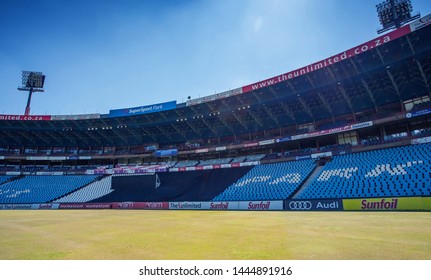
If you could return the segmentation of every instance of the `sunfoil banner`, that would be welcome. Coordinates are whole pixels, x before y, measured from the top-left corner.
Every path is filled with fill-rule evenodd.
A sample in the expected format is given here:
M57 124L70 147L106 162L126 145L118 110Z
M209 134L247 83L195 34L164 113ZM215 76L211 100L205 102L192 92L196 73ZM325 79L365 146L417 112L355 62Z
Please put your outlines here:
M238 210L250 210L259 211L278 210L283 210L283 201L240 201L238 204Z
M424 209L424 201L425 203L425 207L429 208L430 203L427 197L425 200L421 197L391 197L387 198L374 198L352 199L343 199L343 204L344 210L375 211L390 211L417 210L430 210L428 209Z
M342 211L343 209L343 201L340 199L334 199L316 200L312 199L314 200L286 200L284 209L288 211Z
M176 108L176 101L169 101L171 102L161 103L131 108L127 108L121 109L110 110L109 117L116 117L131 116L136 115L153 113L163 111L174 109Z
M52 210L59 209L59 205L61 204L55 203L46 203L44 204L32 204L31 209L36 210Z

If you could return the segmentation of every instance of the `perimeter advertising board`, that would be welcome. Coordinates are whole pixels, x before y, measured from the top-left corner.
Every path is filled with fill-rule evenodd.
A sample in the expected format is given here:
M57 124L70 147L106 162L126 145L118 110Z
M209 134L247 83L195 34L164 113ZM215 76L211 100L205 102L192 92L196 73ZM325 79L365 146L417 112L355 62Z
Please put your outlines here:
M254 210L258 211L279 210L283 210L283 201L225 201L221 202L169 202L169 209L172 210Z
M394 211L401 210L399 211L408 210L426 210L423 206L424 201L427 208L429 201L421 197L390 197L388 198L374 198L352 199L344 199L343 204L344 210L369 211Z
M31 209L36 210L52 210L59 209L59 204L57 203L47 203L43 204L32 204Z
M59 205L59 209L110 209L111 207L111 203L62 203Z
M32 204L4 204L0 205L0 210L31 210L32 208Z
M258 211L279 210L283 210L283 201L242 201L238 203L238 210L250 210Z
M169 202L169 209L172 210L209 210L209 202Z
M290 211L342 211L343 209L343 201L340 199L326 199L324 200L286 200L285 203L285 210Z
M162 210L169 209L169 203L167 202L121 202L117 203L112 203L112 208L115 209L138 209L157 210Z

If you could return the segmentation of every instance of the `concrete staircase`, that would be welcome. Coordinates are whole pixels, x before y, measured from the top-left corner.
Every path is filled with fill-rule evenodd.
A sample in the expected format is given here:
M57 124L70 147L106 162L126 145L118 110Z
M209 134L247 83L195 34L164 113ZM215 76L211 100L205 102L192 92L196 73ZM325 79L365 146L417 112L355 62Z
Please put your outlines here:
M324 167L325 166L317 166L313 172L308 178L302 185L300 189L293 195L292 199L296 199L307 187L311 184L318 175L320 172Z

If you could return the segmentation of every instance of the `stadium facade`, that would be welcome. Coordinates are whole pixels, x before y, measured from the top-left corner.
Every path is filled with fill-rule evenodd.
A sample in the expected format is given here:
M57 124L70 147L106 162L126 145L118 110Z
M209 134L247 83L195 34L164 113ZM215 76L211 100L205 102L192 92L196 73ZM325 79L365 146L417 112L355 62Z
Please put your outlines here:
M107 114L59 115L0 115L0 202L3 206L39 203L93 203L122 209L140 202L140 208L209 209L234 209L269 210L277 208L295 210L339 210L343 208L380 210L411 209L409 205L417 203L429 210L431 190L431 35L431 14L393 31L345 51L304 67L243 87L177 104L176 101L137 107L112 110ZM51 191L38 193L37 189L50 184L55 187ZM342 199L351 199L347 204ZM188 204L183 201L198 201ZM84 204L76 204L81 209Z

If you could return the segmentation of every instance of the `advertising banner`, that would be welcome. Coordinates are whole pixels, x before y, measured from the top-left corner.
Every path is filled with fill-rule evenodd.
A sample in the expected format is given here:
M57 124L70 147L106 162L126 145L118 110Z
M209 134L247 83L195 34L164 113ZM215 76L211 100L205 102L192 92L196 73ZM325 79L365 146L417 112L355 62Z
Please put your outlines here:
M210 150L208 148L204 148L202 149L198 149L194 152L197 153L206 153Z
M290 211L342 211L343 209L343 201L340 199L326 199L324 200L286 200L285 203L285 210Z
M321 153L311 154L311 158L314 159L324 157L332 157L332 152L323 152Z
M45 204L32 204L32 205L31 209L38 210L38 209L45 210L50 210L59 209L59 204L57 203L47 203Z
M51 116L51 120L81 120L94 119L98 119L100 118L100 114L99 113L96 113L92 114L88 114L70 115L55 115Z
M157 157L163 157L176 156L178 154L178 150L176 149L171 149L167 150L159 150L155 151L154 155Z
M275 140L276 143L278 143L290 141L292 140L290 136L285 136L287 137L280 138Z
M304 156L297 156L296 155L295 160L298 160L311 159L311 155L306 155Z
M131 116L136 115L153 113L163 111L174 109L176 108L176 101L171 101L169 102L150 105L131 108L127 108L121 109L110 110L109 117L114 117Z
M365 122L351 125L351 130L360 129L360 128L369 127L373 126L373 122L371 121L367 121L369 122Z
M61 203L58 208L61 209L110 209L111 207L111 203Z
M64 172L56 171L39 171L41 172L36 172L36 175L44 175L55 176L59 176L64 175Z
M31 210L32 208L32 204L2 204L4 205L0 205L0 210Z
M247 143L243 144L244 149L245 148L254 147L258 146L258 142L254 142L250 143Z
M117 203L112 203L112 208L115 209L139 209L156 210L160 210L169 209L169 203L167 202L121 202Z
M407 34L411 32L410 26L407 25L388 33L355 47L343 52L337 54L328 58L295 70L252 84L248 85L242 87L242 92L244 93L280 83L297 77L303 75L328 67L334 64L347 59L355 56L382 45L390 42Z
M267 140L261 141L259 142L259 146L274 144L275 142L275 140L273 139L269 139L271 140Z
M9 171L5 173L7 174L6 175L12 176L21 175L21 172L13 171Z
M409 113L406 114L406 118L410 118L424 115L431 114L431 109L425 109L423 110L417 111Z
M238 208L238 202L210 202L209 209L210 210L237 210Z
M17 121L47 121L51 120L51 116L43 115L0 115L0 121L5 120L10 121L8 120L12 121L16 120Z
M344 210L351 210L374 211L381 211L412 210L423 210L423 202L421 197L392 197L390 198L375 198L353 199L343 199L343 204Z
M409 24L412 32L424 27L430 24L431 24L431 14L428 15L423 17L422 18L415 21Z
M169 202L169 209L172 210L209 210L210 208L210 202Z
M420 144L430 143L431 141L431 137L422 137L424 138L420 138L411 140L411 142L413 145Z
M66 157L64 156L28 156L27 155L26 160L48 160L59 161L66 160Z
M238 203L238 209L241 210L252 210L258 211L279 210L283 210L283 201L242 201Z

